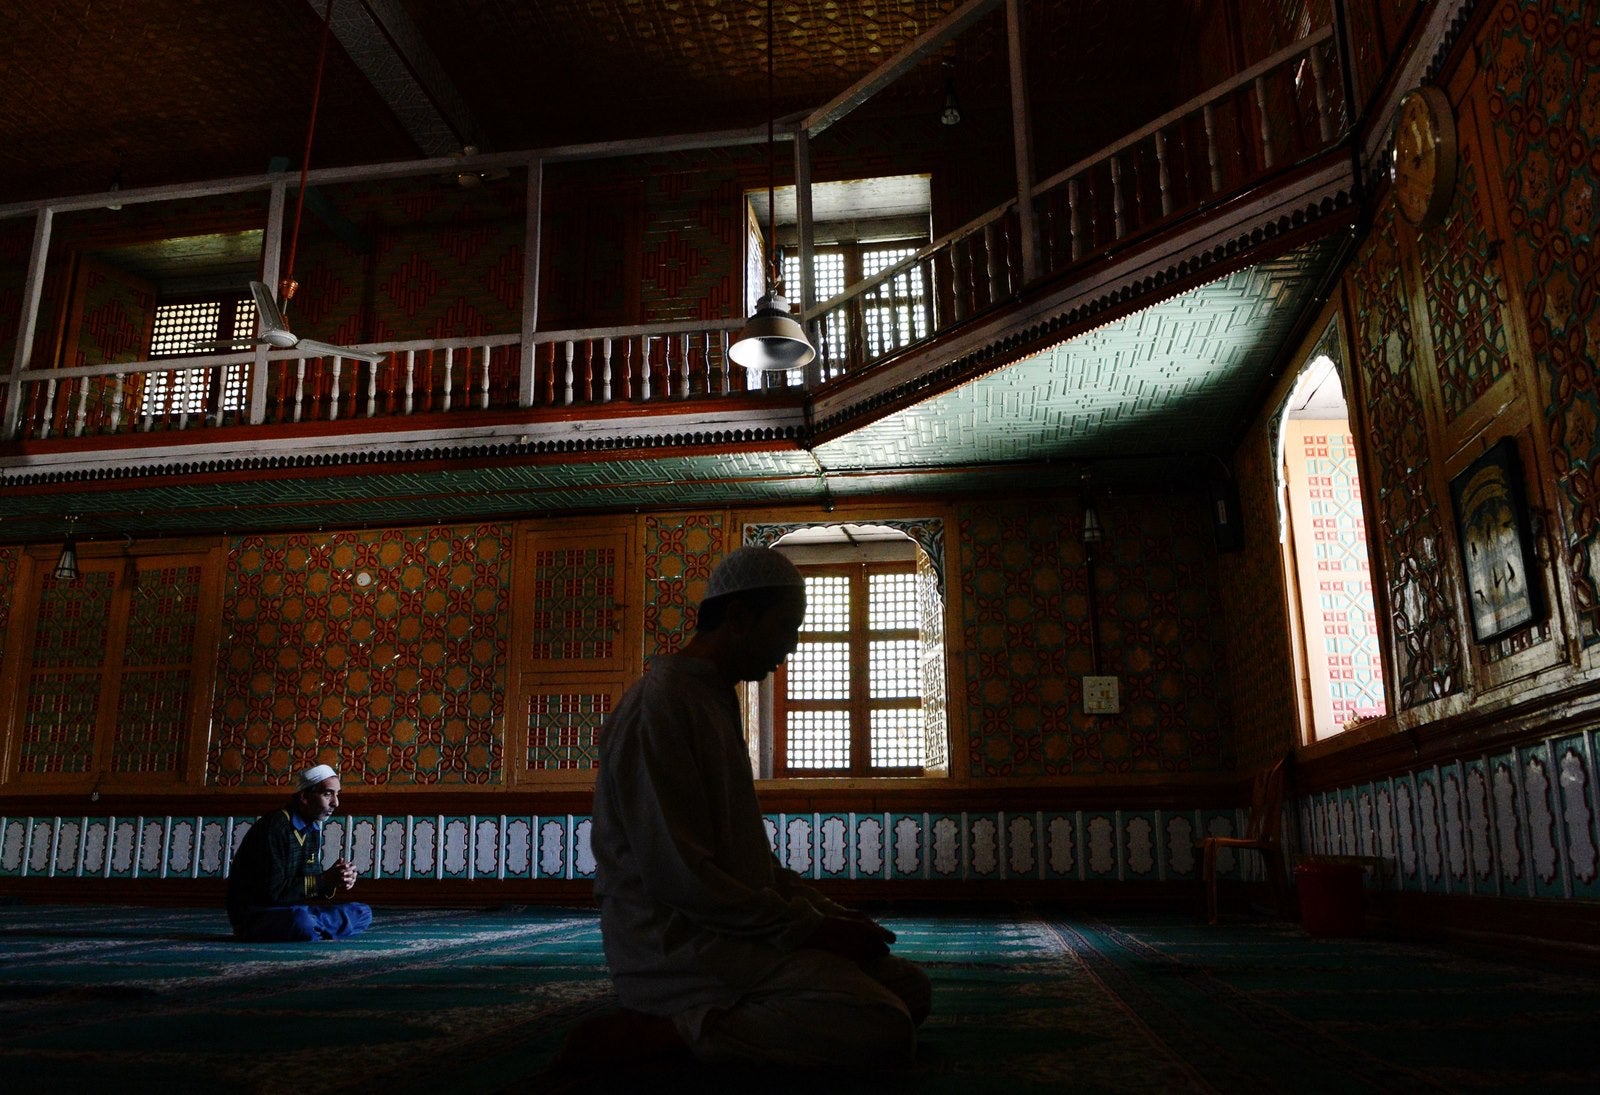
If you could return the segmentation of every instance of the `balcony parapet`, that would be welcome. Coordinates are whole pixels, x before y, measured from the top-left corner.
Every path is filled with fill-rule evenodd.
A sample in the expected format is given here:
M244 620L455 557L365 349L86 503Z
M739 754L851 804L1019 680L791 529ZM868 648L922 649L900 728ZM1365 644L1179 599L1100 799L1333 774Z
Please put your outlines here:
M797 446L1014 358L1018 348L1064 338L1112 307L1128 311L1267 251L1289 232L1351 205L1355 168L1345 151L1349 126L1334 30L1325 27L1031 188L1029 218L1011 200L803 314L819 354L807 369L751 378L726 353L739 319L367 344L381 363L277 350L14 372L3 379L8 434L0 445L0 477L10 482L169 471L213 461L244 470L266 461L355 463L440 452L610 450L746 440ZM1037 238L1021 239L1025 220Z

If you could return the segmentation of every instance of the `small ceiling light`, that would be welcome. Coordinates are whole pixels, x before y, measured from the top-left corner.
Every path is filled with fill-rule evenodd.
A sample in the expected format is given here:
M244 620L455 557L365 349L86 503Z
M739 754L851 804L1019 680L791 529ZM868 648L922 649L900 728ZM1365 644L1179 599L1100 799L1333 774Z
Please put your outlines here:
M61 581L75 581L80 577L75 534L70 531L70 517L69 520L69 531L66 537L53 573L55 579Z
M944 104L940 116L940 123L946 126L954 126L959 124L963 118L956 95L952 64L947 61L944 66L951 74L947 76Z
M774 29L773 1L767 2L768 151L768 190L767 291L757 302L755 310L728 352L733 361L753 372L785 371L809 364L816 357L802 327L791 315L777 272L775 184Z

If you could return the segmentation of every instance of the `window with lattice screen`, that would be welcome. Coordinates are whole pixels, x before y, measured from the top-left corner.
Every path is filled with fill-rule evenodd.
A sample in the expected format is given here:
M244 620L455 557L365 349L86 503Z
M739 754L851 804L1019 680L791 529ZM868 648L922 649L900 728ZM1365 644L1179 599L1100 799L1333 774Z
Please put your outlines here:
M925 764L922 611L914 562L805 566L807 613L796 650L774 678L774 776L861 776L922 774Z
M867 293L862 299L858 323L849 320L850 312L836 309L827 313L821 321L823 328L817 349L824 379L843 374L848 362L875 358L929 336L931 313L931 300L923 264L911 264ZM927 241L923 238L883 243L842 242L813 248L812 271L815 302L821 305L850 287L914 256ZM786 251L782 264L782 277L790 302L798 302L801 296L799 255ZM791 370L790 383L801 383L801 370Z
M206 353L225 352L227 348L217 343L231 341L245 348L255 337L256 311L251 297L224 296L162 303L156 307L149 359L198 356ZM177 414L198 415L209 411L242 412L248 401L248 366L235 366L149 374L143 392L141 413L150 417Z

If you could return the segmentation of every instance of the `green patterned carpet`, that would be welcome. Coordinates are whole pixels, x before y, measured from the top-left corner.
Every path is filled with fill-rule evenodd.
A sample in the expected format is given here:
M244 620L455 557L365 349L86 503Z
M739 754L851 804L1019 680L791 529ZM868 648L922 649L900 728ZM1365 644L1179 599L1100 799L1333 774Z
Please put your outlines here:
M908 1074L860 1079L682 1068L621 1077L582 1089L595 1092L1107 1092L1600 1091L1600 977L1372 940L1313 940L1295 925L1235 922L1209 928L1176 916L1091 919L1041 908L993 911L885 916L902 938L896 952L925 964L935 982L935 1013L923 1029L917 1066ZM590 911L535 908L492 911L380 910L374 928L353 943L268 946L234 943L220 913L202 910L4 906L0 912L0 1083L12 1092L384 1092L535 1092L537 1075L573 1021L615 1005L602 966L596 917Z

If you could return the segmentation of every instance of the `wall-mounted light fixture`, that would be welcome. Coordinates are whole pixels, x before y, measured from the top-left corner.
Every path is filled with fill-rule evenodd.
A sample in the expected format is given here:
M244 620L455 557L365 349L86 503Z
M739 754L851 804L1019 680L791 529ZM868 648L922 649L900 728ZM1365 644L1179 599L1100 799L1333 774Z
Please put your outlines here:
M1092 503L1086 500L1084 510L1082 522L1081 539L1085 544L1101 543L1104 536L1104 531L1096 510Z
M60 581L75 581L80 577L75 534L72 530L72 524L77 518L68 516L68 532L53 572L53 577Z

